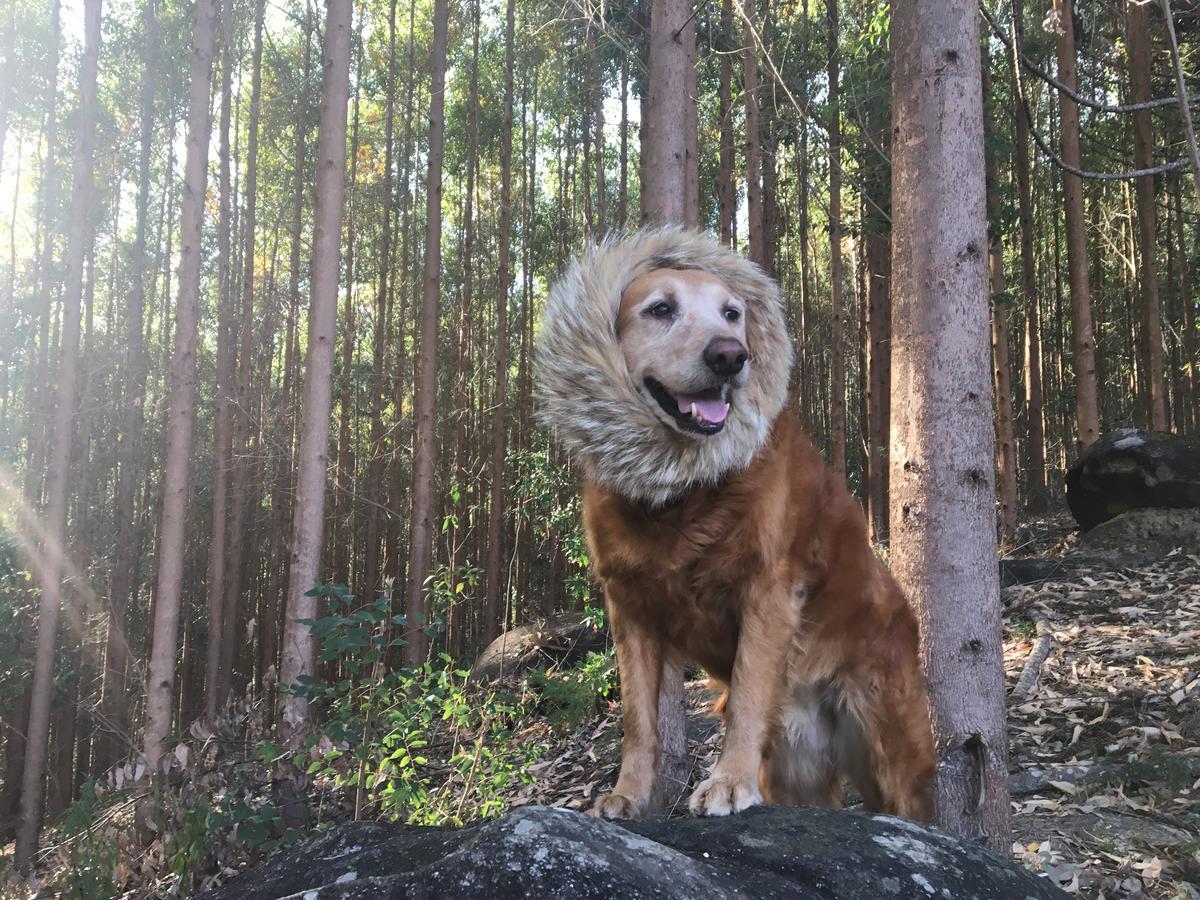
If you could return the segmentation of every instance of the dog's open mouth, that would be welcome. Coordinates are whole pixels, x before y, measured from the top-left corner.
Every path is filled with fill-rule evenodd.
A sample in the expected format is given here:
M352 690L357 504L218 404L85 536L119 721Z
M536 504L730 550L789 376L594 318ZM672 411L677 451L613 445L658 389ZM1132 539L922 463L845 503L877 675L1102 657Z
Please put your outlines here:
M649 392L667 414L672 417L681 430L704 435L712 435L722 431L730 408L728 400L728 384L690 393L673 393L655 379L646 377L644 383Z

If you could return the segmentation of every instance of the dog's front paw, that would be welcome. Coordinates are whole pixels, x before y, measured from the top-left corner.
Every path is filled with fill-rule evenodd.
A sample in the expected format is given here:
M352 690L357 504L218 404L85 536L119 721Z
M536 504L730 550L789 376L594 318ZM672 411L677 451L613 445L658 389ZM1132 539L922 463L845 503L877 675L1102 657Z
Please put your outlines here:
M738 775L714 774L699 785L692 794L689 803L689 810L696 816L724 816L740 812L752 806L762 804L762 799L755 775Z
M600 796L590 811L591 816L604 819L639 819L645 804L619 793L614 792Z

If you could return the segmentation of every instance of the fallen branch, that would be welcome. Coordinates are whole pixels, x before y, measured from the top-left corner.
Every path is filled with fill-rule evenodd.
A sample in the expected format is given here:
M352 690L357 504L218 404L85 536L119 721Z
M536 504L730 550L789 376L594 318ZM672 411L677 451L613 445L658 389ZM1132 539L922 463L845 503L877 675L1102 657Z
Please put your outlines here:
M1039 617L1036 622L1036 629L1037 637L1029 657L1014 689L1011 696L1015 699L1025 699L1036 685L1042 668L1054 645L1054 639L1047 620Z

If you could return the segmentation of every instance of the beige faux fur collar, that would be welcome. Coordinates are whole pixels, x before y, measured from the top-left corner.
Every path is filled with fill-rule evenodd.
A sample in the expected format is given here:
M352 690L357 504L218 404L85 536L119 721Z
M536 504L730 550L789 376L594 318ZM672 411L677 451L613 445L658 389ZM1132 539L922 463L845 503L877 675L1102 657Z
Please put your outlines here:
M697 486L715 484L731 472L744 469L767 439L771 425L786 402L793 353L776 284L754 264L700 232L670 227L641 231L627 239L608 238L602 244L589 246L551 290L535 352L534 373L539 420L549 428L587 478L632 500L663 506ZM624 289L636 276L656 268L701 268L722 278L746 305L751 374L722 431L712 437L682 435L664 426L643 399L627 369L616 335L617 312Z

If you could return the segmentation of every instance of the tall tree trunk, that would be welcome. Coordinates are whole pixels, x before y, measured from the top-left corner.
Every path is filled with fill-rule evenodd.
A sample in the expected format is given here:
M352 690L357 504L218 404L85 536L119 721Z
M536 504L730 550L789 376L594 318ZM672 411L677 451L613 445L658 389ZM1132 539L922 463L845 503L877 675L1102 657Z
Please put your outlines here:
M688 118L683 106L691 101L686 70L690 56L686 44L688 34L694 42L695 29L686 27L691 17L690 5L680 0L652 0L648 42L648 98L641 124L643 130L641 195L643 221L651 224L686 223L688 215L687 136ZM655 804L662 809L671 809L687 785L688 762L683 703L683 671L668 663L664 663L659 692L658 721L659 752Z
M629 79L629 62L627 54L621 54L620 87L621 116L619 132L620 149L617 230L624 231L628 226L628 134L629 130L628 107Z
M46 101L46 152L42 165L40 186L42 219L42 245L40 249L38 270L41 282L38 311L38 336L35 361L30 381L29 402L31 416L25 496L30 506L37 508L41 503L47 442L49 379L50 328L56 287L54 259L56 240L62 228L58 220L58 184L57 159L59 150L58 127L58 74L61 32L61 0L51 0L50 31L50 44L47 56L47 75L49 95Z
M233 280L231 229L233 194L231 171L232 158L230 137L234 67L234 10L232 0L222 0L220 15L221 66L221 95L218 127L219 211L217 240L218 248L218 319L216 389L213 436L212 508L208 569L205 687L204 694L206 720L213 721L222 702L224 644L227 637L224 618L224 587L226 583L229 487L232 465L233 404L236 387L236 336L233 325Z
M303 620L315 618L318 599L308 594L318 582L323 535L330 412L332 404L332 380L339 274L342 214L345 189L347 117L352 16L352 0L327 0L322 96L317 153L306 368L302 402L302 412L284 635L282 643L280 683L288 686L316 675L316 640ZM294 739L309 722L308 702L303 696L288 694L281 719L285 739Z
M180 257L175 339L162 480L162 507L152 625L152 643L147 676L143 752L150 771L157 771L171 722L184 563L184 544L188 507L190 458L192 453L196 390L201 262L201 236L206 194L210 128L209 99L216 13L215 0L197 0L190 69L186 160L180 218Z
M762 179L759 87L758 80L758 40L755 28L757 17L757 0L743 0L744 67L743 72L745 104L747 220L748 242L748 255L751 260L765 267L765 226L762 199Z
M1045 508L1048 499L1045 454L1045 435L1043 423L1043 381L1041 359L1040 297L1036 280L1033 239L1034 231L1029 148L1029 125L1018 99L1015 106L1015 143L1014 152L1017 176L1022 274L1021 284L1024 307L1024 370L1026 431L1026 462L1027 478L1026 501L1031 511L1040 512ZM1014 0L1013 15L1018 45L1023 46L1024 0ZM1014 79L1020 75L1014 69Z
M719 156L717 183L718 230L719 241L724 245L733 246L733 221L736 214L737 201L734 175L735 159L732 113L732 82L733 56L723 45L719 60L718 102ZM721 15L721 30L724 40L732 43L734 39L732 0L722 0Z
M247 511L252 506L251 495L257 497L258 481L254 476L256 465L251 450L251 438L257 425L252 398L255 323L254 310L255 264L257 217L257 168L261 98L264 0L256 0L250 101L247 138L243 220L241 224L243 236L240 275L241 319L239 337L237 390L235 405L231 520L229 524L227 573L223 601L223 627L218 702L223 703L234 685L235 650L241 646L245 617L240 603L244 585L243 573L247 544L245 535Z
M1200 429L1200 375L1197 371L1197 336L1196 303L1191 289L1188 271L1188 262L1180 191L1175 196L1175 223L1180 263L1180 294L1184 313L1181 325L1183 333L1181 361L1183 381L1184 407L1187 412L1186 421L1179 423L1181 428L1189 428L1193 431Z
M376 299L373 350L373 372L370 431L370 452L368 468L368 490L372 492L367 512L363 580L365 602L373 602L378 592L382 573L380 563L380 515L385 502L382 492L386 487L384 477L385 455L385 431L384 414L388 334L388 316L392 254L392 206L394 191L392 172L394 141L396 16L397 0L391 0L389 7L388 44L388 67L386 83L385 148L379 254L378 286Z
M891 497L892 569L914 604L921 626L922 654L930 692L932 721L939 759L935 785L936 822L954 833L984 840L996 851L1008 850L1007 743L994 515L992 406L989 367L983 121L976 5L970 0L915 0L895 7L892 28L893 68L893 347ZM936 60L929 42L936 33Z
M1167 430L1162 329L1157 267L1157 244L1154 175L1143 175L1136 179L1140 265L1141 358L1146 376L1144 400L1148 424L1155 430ZM1129 68L1133 103L1145 103L1151 99L1150 75L1151 59L1148 4L1132 0L1126 0L1125 9ZM1138 169L1153 167L1153 138L1150 109L1142 109L1133 113L1134 163Z
M989 280L991 297L992 343L992 360L994 376L996 467L998 473L999 513L999 542L1004 549L1011 549L1015 543L1017 506L1016 444L1014 436L1007 300L1002 237L1002 214L997 160L994 151L985 149L989 244ZM990 115L991 69L985 34L982 46L981 95L985 118ZM995 120L989 117L986 122L995 130Z
M829 215L831 323L830 354L831 404L830 408L831 464L837 475L844 475L846 468L846 401L844 351L844 304L842 292L843 270L841 239L841 148L839 99L838 0L827 0L827 30L829 125Z
M130 290L126 321L126 376L114 511L115 546L110 584L108 629L105 644L101 702L105 731L96 745L95 772L104 772L132 747L131 723L127 694L130 651L126 627L136 562L136 530L135 501L144 420L143 407L146 391L146 361L143 343L147 270L146 236L151 184L151 164L155 119L154 115L157 74L158 31L156 12L157 0L147 0L144 11L144 65L140 105L140 137L134 244L130 257Z
M22 789L14 859L18 870L26 873L32 866L42 822L57 629L65 572L68 566L66 520L80 337L80 313L83 289L83 272L92 210L94 133L97 114L97 79L101 32L101 0L86 0L84 7L84 48L79 71L79 103L73 165L73 180L63 288L62 326L58 380L58 394L48 457L46 527L39 561L41 590Z
M1076 439L1079 450L1088 447L1099 437L1099 416L1095 362L1095 351L1087 255L1086 227L1081 178L1065 170L1062 174L1066 224L1069 278L1071 287L1073 364L1076 383ZM1056 41L1059 81L1070 90L1077 91L1078 84L1073 22L1072 0L1054 0L1054 9L1057 14ZM1078 105L1066 93L1059 91L1062 161L1076 168L1081 165Z
M428 604L425 592L432 565L434 472L437 423L437 373L438 309L440 294L442 165L444 149L444 92L447 55L448 0L435 0L433 12L433 41L431 49L431 86L426 184L426 234L414 424L416 434L413 457L413 498L410 533L407 628L404 658L408 665L418 665L425 659Z
M606 190L605 144L604 136L605 122L604 110L605 92L605 74L603 62L598 46L598 32L603 31L602 5L597 5L594 19L589 23L594 87L594 111L593 130L596 204L595 209L596 237L603 238L608 228ZM509 155L511 165L511 120L508 125ZM509 64L506 78L511 81L513 67ZM501 242L501 253L507 253L506 244ZM694 95L694 71L693 67L693 91ZM510 88L510 106L512 92Z
M512 219L512 142L514 99L515 0L506 0L504 116L501 137L501 189L498 246L499 253L495 347L496 358L491 473L491 491L488 526L484 634L484 643L490 643L497 636L501 614L502 566L504 542L505 462L507 446L507 421L510 416L507 391L508 371L508 339L507 314L511 277L511 255L509 249ZM603 140L597 139L597 152L602 154Z
M691 14L690 6L678 0L652 0L648 41L647 114L641 119L643 176L641 183L642 218L646 224L687 223L688 219L688 118L685 107L690 101L688 67L690 55L686 42L689 34L694 42L694 30L687 27Z

